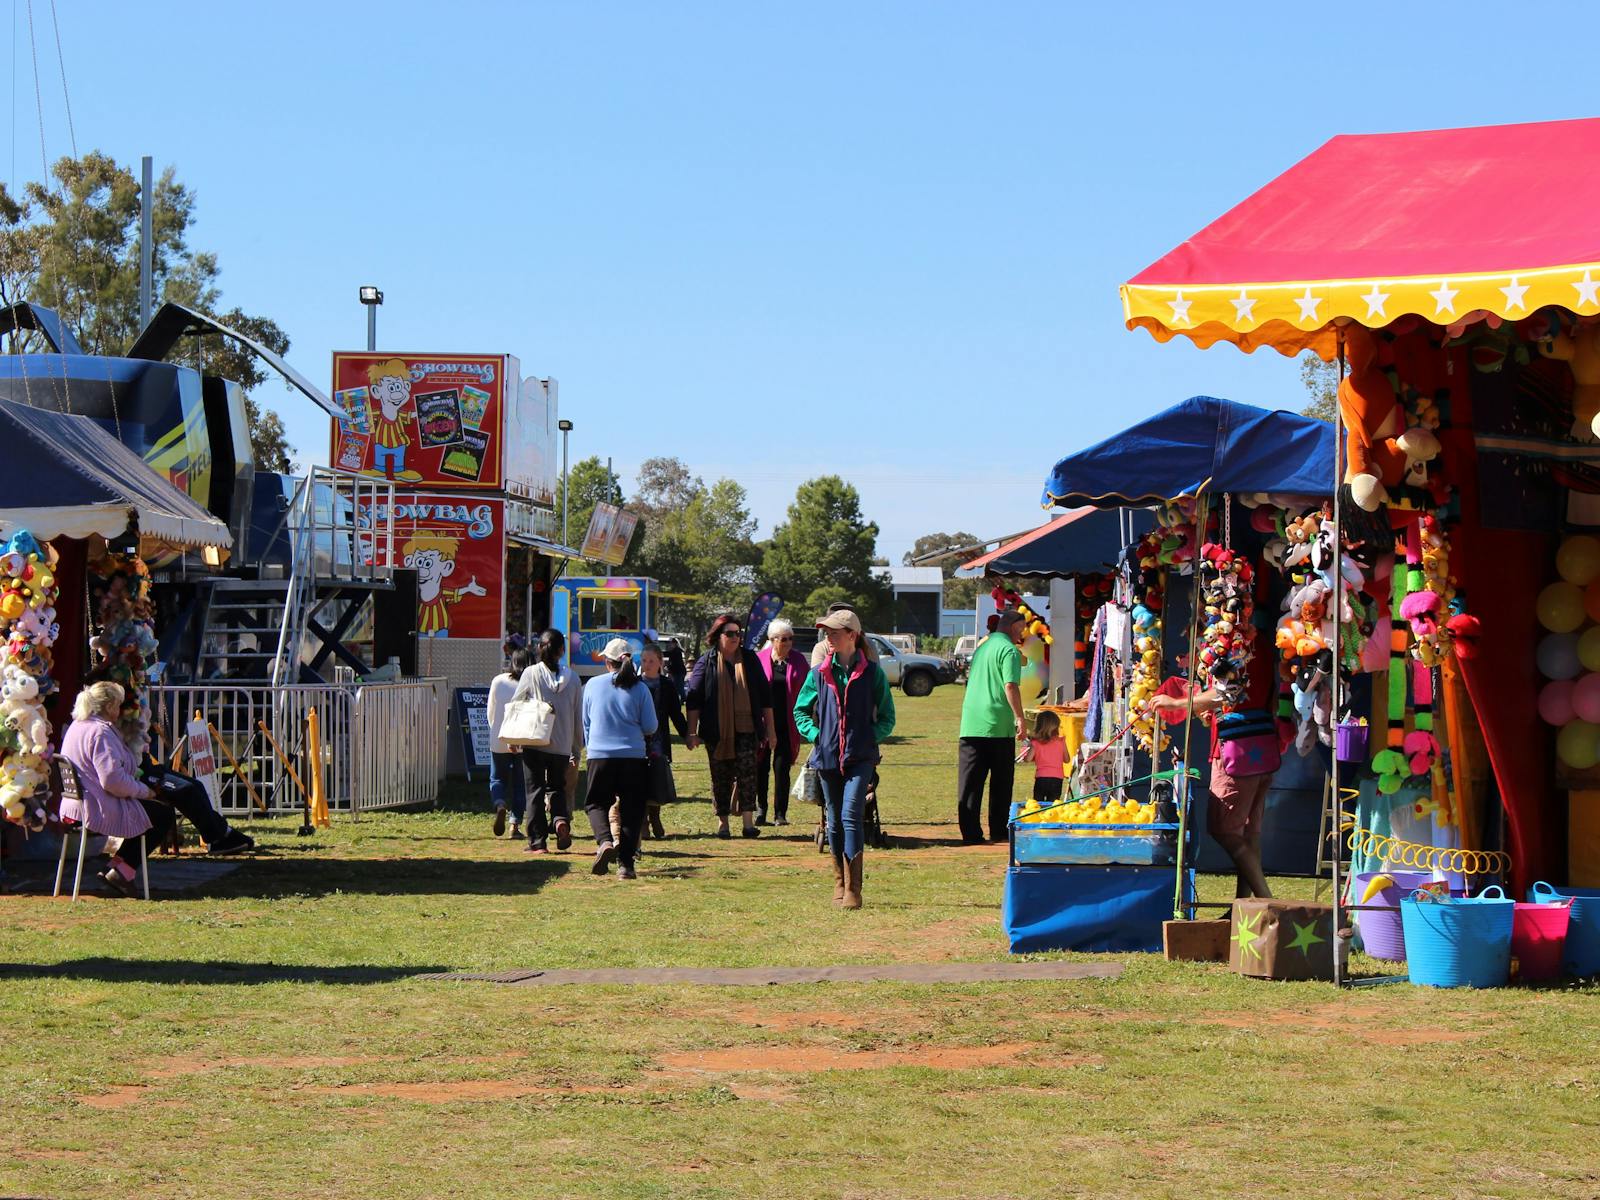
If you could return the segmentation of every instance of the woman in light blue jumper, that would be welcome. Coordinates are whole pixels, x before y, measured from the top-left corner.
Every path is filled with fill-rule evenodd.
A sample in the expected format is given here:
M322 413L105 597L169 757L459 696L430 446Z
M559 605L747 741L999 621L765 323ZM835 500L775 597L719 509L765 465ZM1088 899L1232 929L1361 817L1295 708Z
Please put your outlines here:
M649 690L641 685L631 657L632 649L624 639L614 637L601 652L608 674L593 678L584 688L582 705L584 737L588 752L588 786L585 807L597 844L593 874L605 875L614 856L620 861L619 878L635 879L634 861L647 806L648 784L646 741L658 728L657 714ZM608 813L614 802L619 806L620 836L614 845Z

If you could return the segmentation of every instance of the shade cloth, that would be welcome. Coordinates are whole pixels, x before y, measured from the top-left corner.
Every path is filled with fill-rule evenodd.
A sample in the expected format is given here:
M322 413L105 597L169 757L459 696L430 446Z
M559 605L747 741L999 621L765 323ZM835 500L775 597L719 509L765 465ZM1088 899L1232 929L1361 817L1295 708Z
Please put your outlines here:
M1526 124L1335 137L1130 280L1121 290L1127 326L1144 328L1163 341L1182 334L1203 347L1224 340L1249 351L1264 345L1292 355L1310 347L1331 360L1337 347L1333 322L1340 317L1377 329L1408 313L1448 327L1476 309L1517 320L1551 304L1585 315L1600 312L1600 157L1600 118Z
M1271 411L1208 396L1197 395L1057 463L1045 483L1041 505L1114 507L1136 503L1153 503L1201 493L1266 493L1311 497L1329 496L1335 471L1335 434L1333 424L1283 411Z
M980 577L987 574L1008 576L1063 577L1102 570L1118 561L1124 544L1122 515L1114 509L1083 507L1060 516L964 564L956 573L959 577ZM1130 512L1135 539L1154 527L1154 516L1146 510Z
M0 445L4 446L5 471L0 472L0 535L25 527L41 540L97 534L109 538L119 537L136 518L141 536L174 548L231 547L232 539L226 526L144 463L140 458L92 419L0 400Z

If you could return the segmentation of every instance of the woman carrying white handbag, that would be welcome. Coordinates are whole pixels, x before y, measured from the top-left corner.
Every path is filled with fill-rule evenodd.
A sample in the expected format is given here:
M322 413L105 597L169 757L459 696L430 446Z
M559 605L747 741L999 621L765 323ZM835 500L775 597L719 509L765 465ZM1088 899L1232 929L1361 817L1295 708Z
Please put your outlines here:
M561 664L566 638L556 629L547 629L539 638L536 661L524 672L506 714L500 735L506 743L521 744L528 789L526 823L529 853L546 853L549 825L553 822L558 850L567 850L571 844L569 794L569 780L575 773L583 749L582 706L582 682L572 668Z

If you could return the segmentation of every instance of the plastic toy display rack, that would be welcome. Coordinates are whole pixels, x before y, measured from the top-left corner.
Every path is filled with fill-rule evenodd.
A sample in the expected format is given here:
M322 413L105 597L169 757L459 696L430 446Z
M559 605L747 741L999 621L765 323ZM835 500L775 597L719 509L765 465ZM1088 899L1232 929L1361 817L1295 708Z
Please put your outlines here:
M1010 815L1011 852L1014 865L1175 865L1180 826L1176 806L1171 800L1136 800L1126 796L1126 786L1143 783L1157 784L1174 779L1179 772L1169 771L1130 781L1124 785L1042 804L1034 800L1012 804Z

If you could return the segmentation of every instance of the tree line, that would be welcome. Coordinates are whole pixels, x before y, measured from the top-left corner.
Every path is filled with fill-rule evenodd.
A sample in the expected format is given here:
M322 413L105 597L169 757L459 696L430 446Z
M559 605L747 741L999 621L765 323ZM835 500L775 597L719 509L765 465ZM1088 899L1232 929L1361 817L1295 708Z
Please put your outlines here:
M57 160L45 182L28 182L16 197L0 182L0 307L28 301L55 310L88 355L124 354L139 334L140 184L133 171L98 151ZM287 334L271 319L250 314L235 306L223 309L217 255L191 247L188 238L197 199L168 166L154 182L152 213L152 294L156 306L173 301L207 314L283 356L291 346ZM223 336L196 336L178 360L207 373L234 380L245 388L250 435L258 467L276 471L291 471L293 452L277 413L263 409L247 394L268 378L252 354ZM43 349L41 337L32 330L8 335L7 348L13 354Z

